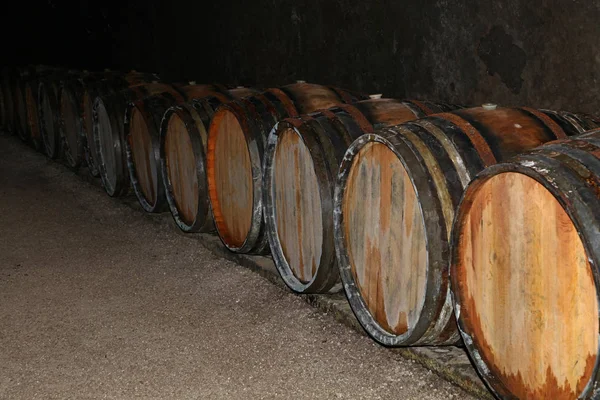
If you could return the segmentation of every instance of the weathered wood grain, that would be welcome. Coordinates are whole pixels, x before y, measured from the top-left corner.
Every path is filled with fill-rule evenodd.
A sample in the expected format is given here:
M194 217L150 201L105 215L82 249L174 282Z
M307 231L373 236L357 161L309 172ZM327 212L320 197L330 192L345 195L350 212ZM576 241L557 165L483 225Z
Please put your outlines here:
M279 144L276 151L274 167L276 171L274 178L274 183L276 190L276 207L277 231L284 254L288 260L295 276L303 282L308 282L313 279L321 257L323 241L322 234L323 230L322 225L320 194L313 163L308 149L294 130L288 129L281 135Z
M461 318L475 339L482 357L514 395L523 399L537 398L576 399L591 377L598 350L598 306L596 289L587 256L574 224L553 195L533 179L518 173L505 173L492 177L480 187L462 221L458 246L458 275L454 278L461 282L462 300Z
M179 215L187 225L192 225L197 217L199 197L198 189L197 160L192 147L192 142L184 123L177 114L172 114L169 120L167 130L165 137L164 158L166 165L168 180L172 187L172 197L177 209Z
M459 338L452 314L452 303L449 290L450 234L456 208L467 184L482 169L549 141L564 138L577 130L557 113L557 121L541 111L522 108L498 108L491 111L479 107L438 114L365 135L352 144L342 162L336 188L334 219L336 251L340 268L340 274L353 310L369 334L381 343L388 345L443 344ZM406 256L411 254L405 241L400 238L394 242L376 241L372 236L353 233L373 221L375 233L385 234L384 223L372 214L381 212L382 208L373 211L377 198L381 203L388 195L393 179L386 177L387 183L374 184L381 178L370 178L370 184L375 185L358 189L350 186L364 164L357 161L372 143L379 143L390 150L404 166L414 185L417 199L424 215L426 255L422 263L413 262L411 266L416 270L401 271L405 264L397 261L382 263L395 270L396 298L377 302L372 292L378 290L380 278L377 273L360 273L377 269L373 260L378 258L360 254L360 249L369 249L370 254L385 254L391 246ZM387 320L386 310L397 310L404 305L410 305L414 316L405 332L397 329ZM426 289L422 294L423 305L411 302L413 293L400 286L414 276L424 276ZM399 215L405 216L404 199L400 195L388 206ZM389 223L400 225L390 231L412 228L412 222L393 217ZM380 171L390 170L390 160L381 154ZM349 194L355 203L351 208L347 206ZM357 230L355 221L363 221L361 227ZM570 127L567 133L561 126Z
M356 155L345 190L343 212L351 217L345 225L346 242L353 274L366 305L373 317L381 326L395 334L403 334L415 325L423 306L426 293L426 251L424 217L411 180L397 156L383 144L369 143Z
M214 178L209 181L209 185L215 221L220 230L222 238L233 246L240 247L244 244L252 223L254 205L253 180L252 166L246 138L240 124L235 115L226 109L212 121L216 129L210 130L215 139L209 142L207 164L209 175Z

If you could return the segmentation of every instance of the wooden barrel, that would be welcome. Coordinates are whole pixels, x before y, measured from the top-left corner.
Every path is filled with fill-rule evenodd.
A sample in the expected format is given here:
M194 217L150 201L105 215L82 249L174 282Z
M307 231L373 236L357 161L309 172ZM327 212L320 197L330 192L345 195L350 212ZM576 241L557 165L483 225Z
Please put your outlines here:
M31 78L24 83L26 111L27 118L28 132L29 139L34 148L39 151L43 151L44 149L40 128L38 108L38 88L39 80Z
M226 88L219 85L198 85L194 83L186 86L177 87L178 93L168 92L156 94L146 98L138 100L128 105L125 114L125 124L124 128L126 140L127 162L132 187L143 209L148 212L162 212L168 209L162 177L159 169L160 157L160 124L167 109L174 105L182 103L193 99L205 97L226 92Z
M564 129L545 113L529 108L493 108L487 106L439 114L362 136L350 146L341 164L334 199L334 237L341 278L353 311L364 328L378 342L389 346L451 344L459 340L449 289L449 238L454 213L464 189L473 176L484 168L546 142L578 133L576 128L563 121Z
M30 138L27 114L27 109L25 88L25 84L30 75L30 70L21 71L20 76L14 81L14 111L15 131L22 141L28 143Z
M83 118L83 94L86 82L104 77L104 73L91 73L87 70L77 74L72 74L68 79L64 79L61 83L59 99L59 135L62 146L64 162L69 167L75 169L79 167L84 160L86 141L86 137Z
M349 145L360 136L380 127L394 125L424 117L430 113L449 111L458 107L448 105L427 103L417 101L376 98L357 102L352 105L340 105L328 110L284 120L278 123L269 135L265 151L263 184L265 220L270 249L277 268L285 283L293 290L300 293L321 293L340 290L338 268L334 250L333 229L333 194L338 167Z
M358 100L344 91L324 86L301 82L276 89L269 89L261 94L224 104L216 112L211 122L208 136L206 165L210 199L217 231L224 245L234 252L245 253L264 253L268 251L268 244L265 233L262 212L262 170L263 154L268 134L275 124L282 119L329 108L342 103L351 103Z
M90 174L94 177L100 177L100 172L97 164L98 156L93 133L93 107L95 99L100 96L110 96L129 87L136 86L150 82L160 80L155 74L141 73L133 70L126 74L117 71L105 70L101 72L95 72L84 78L81 83L81 114L80 118L82 121L81 127L85 136L84 145L84 158Z
M223 103L257 94L255 89L239 87L216 95L199 99L172 107L166 111L161 123L160 134L160 171L164 185L165 195L172 215L178 227L185 232L207 232L214 231L214 223L209 200L205 169L207 134L211 120L217 107Z
M573 138L550 143L505 162L487 168L474 179L465 192L457 212L452 239L452 285L459 326L467 348L480 374L499 398L516 398L579 399L598 398L599 343L600 253L600 129Z
M60 138L60 115L59 111L60 99L60 77L53 76L48 79L41 80L38 87L38 109L40 133L46 154L49 158L54 159L59 158L62 154L62 148Z
M180 94L175 87L164 83L154 82L148 84L134 86L111 95L101 95L94 100L93 111L93 129L94 141L97 153L97 164L105 191L111 196L123 196L128 192L130 185L130 179L127 161L124 126L126 108L129 103L151 95L163 92L169 92L176 96Z

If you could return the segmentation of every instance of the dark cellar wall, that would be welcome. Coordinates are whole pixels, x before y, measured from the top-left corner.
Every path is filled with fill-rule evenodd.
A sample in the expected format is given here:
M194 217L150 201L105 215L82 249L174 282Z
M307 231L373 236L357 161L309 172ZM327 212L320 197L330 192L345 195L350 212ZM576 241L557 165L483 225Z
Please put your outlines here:
M226 2L184 0L167 2L133 0L111 3L80 2L73 4L48 0L35 7L23 3L3 14L3 38L15 33L5 22L19 22L22 32L18 40L6 48L7 63L44 63L91 69L114 68L153 71L170 80L194 79L200 82L219 82L251 85L274 86L300 79L395 97L422 98L468 104L491 102L600 113L598 101L600 88L600 0L509 0L498 2L431 0L380 1L322 0L230 0Z

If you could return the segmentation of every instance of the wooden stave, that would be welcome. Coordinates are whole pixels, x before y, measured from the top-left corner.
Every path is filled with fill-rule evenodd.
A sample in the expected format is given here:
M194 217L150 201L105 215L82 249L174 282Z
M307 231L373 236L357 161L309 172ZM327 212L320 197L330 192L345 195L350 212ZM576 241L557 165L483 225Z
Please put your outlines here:
M446 323L434 317L429 323L432 327L419 338L418 330L416 334L396 336L381 328L371 315L362 299L352 276L347 250L344 248L343 217L341 210L343 198L343 191L353 158L359 149L349 150L342 163L336 186L334 219L336 248L340 269L340 274L353 311L369 335L380 343L389 346L399 346L425 344L453 344L459 340L458 333L454 327L453 318L447 318L451 304L447 267L441 276L444 287L427 292L429 297L436 297L434 312L430 316L440 312L444 315ZM463 191L461 187L486 166L485 162L475 150L467 134L451 121L444 119L444 114L437 114L421 120L411 122L395 127L382 130L388 132L399 129L408 129L415 135L425 135L429 128L423 128L422 124L432 124L443 131L463 161L463 167L467 168L462 173L462 180L458 178L458 171L454 171L452 179L447 179L447 171L444 171L445 189L450 192L453 203L458 204ZM442 265L449 265L449 229L441 225L436 229L447 232L437 238L441 243L440 251L435 251L433 255L444 254ZM548 121L545 116L530 114L535 111L519 109L545 126ZM442 207L430 207L437 214L442 215L438 220L443 222L446 227L450 223L442 214ZM428 196L418 196L427 202L433 200ZM413 183L423 179L432 180L428 177L414 178ZM465 112L460 110L452 113L465 116ZM365 139L378 141L375 136ZM405 144L410 146L410 141L404 139ZM436 203L441 204L436 195ZM415 166L414 162L408 164Z
M131 102L162 91L176 91L171 85L155 82L145 85L138 85L116 92L109 90L106 94L101 94L95 98L93 109L93 138L99 160L94 160L99 170L103 186L108 195L112 197L121 197L127 194L131 186L127 161L124 126L127 105ZM101 134L99 130L99 108L106 110L109 121L107 125L111 133ZM110 148L114 151L111 156L114 160L114 164L107 167L105 157L102 153L102 139L113 144ZM106 175L111 172L111 176Z
M453 225L451 264L452 288L453 301L458 311L456 316L458 327L466 348L478 372L490 390L499 398L515 398L510 389L506 387L494 373L489 363L484 360L477 344L478 340L470 332L463 318L465 310L458 288L463 284L457 280L458 258L458 249L460 234L460 226L478 188L491 178L500 174L510 172L519 173L535 180L553 195L574 224L589 258L596 287L600 288L600 271L598 267L600 260L600 156L600 128L571 138L547 143L537 148L485 169L475 176L463 194ZM600 349L599 347L591 379L577 398L597 398L600 394L600 390L597 384L600 380ZM556 155L567 157L593 176L583 175ZM595 147L596 155L592 155L578 146L578 142ZM600 290L596 291L600 311Z
M259 93L253 88L237 87L211 96L192 100L186 103L173 106L167 110L163 116L160 127L159 149L160 153L159 167L165 190L165 197L175 223L183 232L215 232L212 210L208 196L208 187L205 164L206 156L206 146L209 126L216 109L222 104L237 99L250 96ZM196 176L199 183L198 208L194 221L190 223L181 218L168 174L165 146L168 124L173 113L177 115L184 123L189 137L191 141L196 159Z
M366 97L341 89L298 82L299 83L268 89L261 94L253 96L221 106L217 113L229 105L236 108L235 114L243 129L249 149L253 172L253 209L251 227L244 243L240 247L227 242L226 233L221 232L227 229L220 224L219 209L215 210L216 195L213 190L208 190L211 197L211 205L215 213L215 222L218 235L225 246L230 250L237 253L264 254L269 252L268 240L262 213L263 196L262 191L262 168L264 151L269 132L278 121L284 118L299 116L300 110L309 113L315 111L308 108L301 100L306 93L302 92L307 88L328 89L333 98L337 98L337 104L342 104L346 101L356 101ZM215 129L212 121L209 130L209 142L207 158L211 161L211 152L215 149L211 145L211 134ZM209 167L208 172L209 188L213 186L211 178L213 170ZM252 122L245 112L246 108L255 118ZM257 109L270 110L269 113L252 111ZM254 105L241 105L245 101ZM215 120L220 121L219 116Z
M335 184L335 177L346 150L354 140L364 133L372 133L374 128L380 128L386 126L371 109L383 105L391 106L390 113L395 113L393 106L405 108L413 113L415 119L425 117L427 112L444 112L455 106L441 103L420 102L415 100L373 99L355 103L351 105L345 104L315 113L304 116L279 122L277 127L270 133L264 159L263 174L264 215L271 252L276 266L281 277L289 288L298 293L318 293L337 292L342 289L339 277L337 262L334 254L332 259L319 264L316 274L310 282L305 283L295 277L285 257L277 234L274 201L274 191L271 185L273 177L273 162L279 130L292 129L302 138L306 135L316 136L319 146L310 146L312 158L318 158L326 166L327 174L317 174L321 191L321 200L327 204L331 203L331 212L323 210L322 222L326 225L324 235L324 246L329 245L334 253L333 224L333 199ZM320 126L303 126L309 122ZM332 138L337 139L336 143L330 143ZM323 118L326 113L327 119Z
M131 103L126 107L124 131L126 138L125 142L128 168L132 187L142 207L146 212L157 213L168 211L169 207L165 192L165 186L160 167L161 154L160 149L160 139L161 125L164 114L171 106L193 100L198 98L219 96L228 90L219 85L192 85L179 87L175 91L159 93ZM155 186L156 200L151 203L145 196L140 186L137 174L130 137L131 118L134 108L139 111L147 126L153 150L153 157L157 171ZM194 88L206 90L204 94L195 93L190 90Z

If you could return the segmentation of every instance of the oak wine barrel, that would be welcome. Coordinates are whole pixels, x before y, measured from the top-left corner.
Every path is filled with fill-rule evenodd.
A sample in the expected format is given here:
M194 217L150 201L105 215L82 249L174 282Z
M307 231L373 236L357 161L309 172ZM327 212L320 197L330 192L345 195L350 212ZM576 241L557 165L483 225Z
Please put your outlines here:
M135 101L128 105L125 114L125 123L124 127L126 142L127 164L132 187L143 209L148 212L162 212L168 209L162 177L159 169L160 159L160 124L167 109L174 105L195 99L223 93L227 90L224 86L216 85L200 85L190 82L189 86L177 86L178 93L168 92L160 93Z
M568 139L552 142L488 168L475 177L465 192L457 212L452 239L452 287L460 330L475 365L488 385L499 398L542 399L568 399L599 398L599 347L600 249L600 129Z
M84 141L84 158L90 174L94 177L100 177L100 172L97 163L98 157L93 130L93 107L95 99L100 96L109 96L127 88L132 87L159 80L158 76L154 74L131 71L125 74L118 71L107 70L100 72L95 72L84 78L82 82L81 113L80 117L82 121L81 127L83 131Z
M100 95L94 100L93 111L93 133L97 156L96 162L104 188L108 195L115 197L122 196L128 192L130 185L130 179L127 161L124 126L126 108L129 103L151 95L163 92L168 92L176 96L180 94L173 85L156 82L146 84L137 85L110 95Z
M38 88L39 82L37 79L31 78L25 82L24 86L25 90L25 101L26 107L28 135L32 145L36 150L41 151L43 150L43 143L41 135L39 118L38 107Z
M62 77L53 76L49 79L41 80L38 87L38 106L40 134L46 154L50 159L56 159L62 156L62 149L60 137L60 112L59 108L60 102L60 87Z
M449 288L449 241L454 213L464 189L474 175L484 168L546 142L577 134L577 129L565 120L560 125L542 111L526 108L498 108L486 106L439 114L361 136L349 147L340 166L334 199L334 238L341 278L352 309L367 333L380 343L391 346L453 344L459 340Z
M165 196L174 220L179 228L185 232L209 232L214 231L214 223L208 195L205 167L207 135L210 123L215 111L219 105L237 99L250 96L259 93L255 89L239 87L216 95L173 106L166 111L161 122L160 133L160 171L164 185Z
M344 90L301 82L276 89L269 89L260 94L231 102L220 106L211 122L208 136L206 166L210 200L218 235L227 248L237 253L264 253L268 251L268 244L264 227L262 211L262 171L263 155L268 134L275 124L282 119L329 108L342 103L352 103L359 99Z
M274 262L284 282L293 290L300 293L321 293L340 290L338 268L335 255L333 235L333 194L339 165L349 145L363 133L372 133L375 129L425 117L429 114L449 111L459 107L449 105L407 100L373 98L349 105L345 104L299 117L286 119L278 123L268 137L264 158L263 172L264 214L268 239Z
M72 169L78 168L84 160L86 141L86 137L83 118L83 98L86 83L94 80L105 78L105 73L92 73L88 71L83 71L80 73L74 74L61 82L59 100L59 134L65 164Z
M40 109L39 88L42 83L47 83L54 84L54 80L59 79L65 74L65 71L54 68L37 67L37 71L31 73L30 77L25 83L25 99L27 110L28 131L29 139L34 148L41 152L46 153L43 137L43 122L40 118Z

